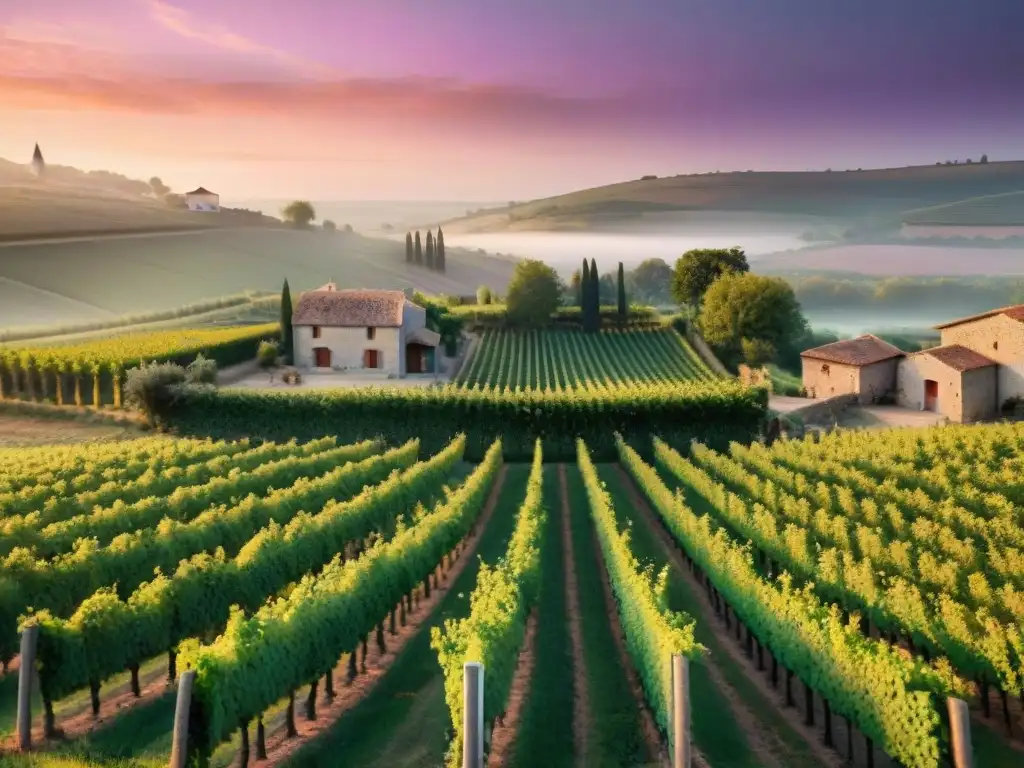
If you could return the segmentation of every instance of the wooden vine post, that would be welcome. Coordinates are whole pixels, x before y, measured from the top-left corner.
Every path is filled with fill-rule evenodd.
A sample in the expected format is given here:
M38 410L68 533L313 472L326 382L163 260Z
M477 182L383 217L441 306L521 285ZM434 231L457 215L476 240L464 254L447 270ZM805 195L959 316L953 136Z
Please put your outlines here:
M691 741L689 687L689 659L680 654L674 654L671 659L672 667L672 712L671 716L672 730L672 768L690 768L692 759Z
M17 709L17 722L18 746L21 751L28 751L31 747L31 736L32 714L31 710L32 688L35 669L35 662L39 628L35 623L24 627L21 635Z
M462 768L483 768L483 738L484 734L483 721L483 703L484 665L479 662L466 662L464 666L463 689L463 735Z
M196 674L194 670L187 670L180 675L178 686L173 728L172 745L169 768L186 768L188 752L188 731L193 685Z
M950 697L946 701L950 727L950 749L954 768L971 768L975 766L971 742L970 719L967 703L959 698Z

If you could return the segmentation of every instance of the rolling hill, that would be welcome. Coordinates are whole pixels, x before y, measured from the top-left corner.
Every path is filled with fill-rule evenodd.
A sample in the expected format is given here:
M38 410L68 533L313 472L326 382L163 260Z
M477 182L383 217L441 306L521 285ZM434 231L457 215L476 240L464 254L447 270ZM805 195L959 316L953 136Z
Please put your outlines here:
M515 261L491 258L457 248L447 248L447 272L442 274L405 264L404 242L340 233L252 227L157 235L0 245L0 328L34 327L100 320L165 310L250 290L278 291L286 277L295 291L311 289L332 279L341 286L402 289L410 286L433 294L471 295L481 283L503 292L513 272Z
M1024 161L947 166L943 165L850 171L796 172L743 172L685 175L629 181L479 212L443 223L447 234L507 231L595 230L690 217L706 211L738 211L786 216L885 220L897 227L904 211L982 196L1024 190Z
M1024 190L1005 193L974 197L956 202L908 211L903 218L903 223L919 225L968 226L1024 226Z

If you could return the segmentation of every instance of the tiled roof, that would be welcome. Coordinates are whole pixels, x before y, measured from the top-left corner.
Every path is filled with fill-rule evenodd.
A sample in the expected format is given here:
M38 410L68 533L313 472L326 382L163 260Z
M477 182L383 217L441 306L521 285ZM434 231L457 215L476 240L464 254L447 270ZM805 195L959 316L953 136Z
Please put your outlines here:
M983 355L959 344L953 344L924 350L916 355L928 355L951 368L960 372L964 372L985 367L996 365L996 363Z
M903 351L879 338L872 335L865 335L855 339L843 340L801 352L801 357L814 359L841 364L859 366L868 365L904 355Z
M309 325L345 327L399 327L402 323L404 306L407 300L403 292L393 290L333 289L333 283L329 284L321 289L305 292L301 296L293 312L293 325Z
M940 325L935 326L935 329L940 330L949 328L999 315L1004 315L1018 322L1024 323L1024 304L1010 306L1001 308L951 321Z

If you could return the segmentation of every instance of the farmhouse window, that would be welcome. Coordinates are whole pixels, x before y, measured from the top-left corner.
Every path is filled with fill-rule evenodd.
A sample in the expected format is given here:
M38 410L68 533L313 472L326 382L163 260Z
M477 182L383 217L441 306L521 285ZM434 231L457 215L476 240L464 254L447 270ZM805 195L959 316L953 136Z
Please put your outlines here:
M315 340L321 338L321 326L312 326L312 336Z
M822 364L821 368L821 372L825 374L829 374L830 370L830 366L827 364Z
M366 330L366 336L367 340L375 340L375 328L369 326Z

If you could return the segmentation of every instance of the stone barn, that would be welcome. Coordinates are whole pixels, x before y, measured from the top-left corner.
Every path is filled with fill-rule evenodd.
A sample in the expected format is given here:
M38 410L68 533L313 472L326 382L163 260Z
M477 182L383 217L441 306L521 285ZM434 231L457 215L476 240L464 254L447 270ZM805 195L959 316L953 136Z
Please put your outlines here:
M970 422L994 417L997 413L997 363L964 346L954 344L931 348L909 355L901 361L898 369L896 391L898 404L912 409L931 411L945 416L955 422Z
M896 347L873 335L866 335L854 339L844 340L807 350L801 354L802 362L803 385L808 397L817 398L827 398L847 394L856 394L862 404L874 403L884 396L892 394L896 378L897 365L905 353Z

